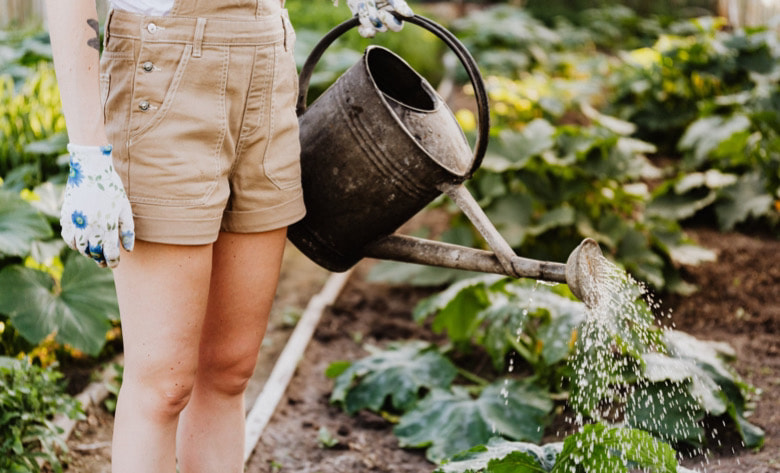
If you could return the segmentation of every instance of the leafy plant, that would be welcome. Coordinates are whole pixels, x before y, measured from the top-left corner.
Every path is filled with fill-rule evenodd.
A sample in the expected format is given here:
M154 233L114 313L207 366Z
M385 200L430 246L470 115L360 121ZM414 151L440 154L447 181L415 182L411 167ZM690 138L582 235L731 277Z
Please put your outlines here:
M677 29L680 33L662 35L653 47L635 50L625 55L627 66L616 71L615 96L611 108L615 114L638 125L638 136L656 143L664 151L672 150L687 127L697 119L701 110L716 97L747 92L754 86L754 75L762 76L772 72L777 63L778 50L773 44L771 31L737 29L733 32L724 31L724 20L711 18L702 18L675 25L672 30Z
M547 290L541 290L529 283L516 283L501 276L485 276L469 279L453 284L445 291L425 299L418 304L413 313L414 319L421 323L432 317L432 329L439 333L444 332L458 346L480 346L486 350L496 371L504 371L507 355L515 350L533 367L537 376L548 379L553 375L548 370L568 357L574 333L585 318L584 306L566 297L568 290L562 286Z
M11 265L0 270L0 284L4 289L0 295L0 313L7 314L14 327L27 339L37 344L52 333L56 333L56 338L59 342L71 345L91 355L97 355L104 344L106 334L111 327L111 320L118 319L118 312L112 274L97 267L93 262L73 252L66 258L61 281L46 272L17 265Z
M57 161L57 156L63 154L67 141L64 118L61 111L60 98L53 66L42 62L24 82L18 92L11 77L0 75L0 175L5 179L5 187L18 191L24 188L32 188L52 178L64 181L65 175L65 166Z
M482 276L454 283L449 289L421 301L413 312L419 323L430 323L433 330L447 335L452 343L444 349L416 341L393 345L360 361L334 363L327 373L336 380L330 401L340 404L351 414L359 410L390 411L399 421L394 431L402 446L427 449L426 456L435 463L499 434L507 439L538 442L550 420L555 400L566 400L579 422L618 422L675 445L703 446L707 439L703 419L725 416L749 447L761 446L763 431L746 421L745 413L751 409L750 387L738 379L722 357L728 350L724 346L702 342L678 332L656 328L651 310L641 299L641 290L629 290L610 302L616 312L606 320L587 318L584 306L573 300L565 286L551 287L495 276ZM461 365L478 366L489 358L495 370L474 373ZM509 361L509 377L500 376ZM616 440L608 435L599 441ZM619 457L605 462L622 462Z
M16 194L0 188L0 256L13 256L20 257L28 255L31 250L33 242L50 238L54 234L49 221L31 204Z
M703 431L697 422L706 415L715 417L724 416L729 418L746 446L752 448L759 448L764 443L764 431L746 420L744 414L748 407L752 388L739 379L734 372L724 361L725 357L734 358L733 350L726 344L701 341L683 332L669 331L664 334L664 341L669 353L646 353L642 356L644 383L640 383L629 399L626 411L634 426L651 432L666 440L674 442L684 441L693 445L704 444ZM675 403L665 403L663 392L672 393L675 399Z
M341 403L347 412L351 414L365 408L377 411L381 410L388 397L394 409L401 411L407 410L416 403L422 390L447 387L453 380L457 373L456 367L433 346L419 341L406 344L393 344L385 350L372 349L372 355L353 363L345 362L332 364L326 374L336 380L331 397L331 402Z
M62 472L62 465L59 459L60 454L67 451L67 444L58 436L61 432L52 422L54 415L65 415L72 419L84 418L80 406L77 401L64 393L60 382L62 375L51 368L44 369L31 364L26 361L0 357L0 432L4 432L0 440L0 470L12 473L40 472L39 460L47 463L57 472Z
M124 366L119 363L112 363L111 366L115 373L111 380L111 382L107 384L108 395L104 401L104 405L108 412L114 413L116 410L117 401L123 380L124 370Z
M412 409L403 415L394 430L401 447L426 448L426 457L433 462L437 463L463 450L485 442L495 435L501 435L516 440L540 441L545 427L549 423L553 402L545 390L526 380L499 379L488 385L481 387L478 395L475 399L467 388L455 386L448 390L433 390Z
M0 294L0 321L5 320L4 340L14 341L16 332L33 346L43 342L53 334L57 342L94 356L98 354L106 342L106 334L111 327L111 322L119 318L112 273L95 265L89 260L66 248L60 237L54 237L52 226L58 225L58 210L61 188L46 182L32 191L25 190L20 195L0 187L0 284L4 289ZM62 259L63 250L67 256Z
M663 473L672 473L684 471L678 468L674 450L667 445L654 439L647 433L637 429L609 428L601 424L591 424L583 427L582 431L568 436L563 443L554 443L541 447L531 444L494 438L486 446L478 446L453 458L453 460L441 466L435 473L541 473L545 472L560 473L628 472L640 468L644 471Z
M0 75L7 75L12 77L16 83L22 82L42 63L50 63L52 59L51 47L48 34L37 28L16 28L5 31L0 31Z

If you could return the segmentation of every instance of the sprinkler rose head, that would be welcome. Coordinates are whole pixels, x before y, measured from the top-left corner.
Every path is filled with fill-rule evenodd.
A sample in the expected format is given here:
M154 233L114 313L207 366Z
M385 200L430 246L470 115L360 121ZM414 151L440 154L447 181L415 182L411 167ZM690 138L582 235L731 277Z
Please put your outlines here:
M566 281L573 294L584 302L586 306L592 308L597 306L600 298L599 287L600 281L604 276L604 258L599 246L595 240L588 238L580 243L572 252L567 261L565 271Z

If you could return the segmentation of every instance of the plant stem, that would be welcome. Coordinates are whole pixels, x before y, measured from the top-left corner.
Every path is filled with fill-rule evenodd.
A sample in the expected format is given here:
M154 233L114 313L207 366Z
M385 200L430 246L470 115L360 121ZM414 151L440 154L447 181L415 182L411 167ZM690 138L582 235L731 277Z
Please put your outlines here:
M466 379L477 384L481 387L487 386L489 383L489 381L473 373L462 368L458 367L457 370L459 375L460 375Z

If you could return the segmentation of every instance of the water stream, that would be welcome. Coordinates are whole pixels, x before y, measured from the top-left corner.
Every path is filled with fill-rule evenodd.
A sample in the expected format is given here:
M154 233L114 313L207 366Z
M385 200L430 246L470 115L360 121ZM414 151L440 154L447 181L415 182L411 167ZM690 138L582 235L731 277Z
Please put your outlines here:
M605 258L598 257L596 273L600 276L594 286L597 303L586 309L586 320L579 328L575 353L569 362L572 371L569 404L574 415L567 420L577 428L591 422L599 422L609 425L642 429L651 432L660 439L673 444L673 440L686 439L702 442L704 433L699 424L703 414L690 391L688 372L670 372L668 363L658 367L661 372L648 379L649 363L655 356L663 357L668 351L665 341L669 329L658 326L653 311L659 312L662 306L643 285ZM695 455L703 452L699 449L689 453ZM670 312L659 316L672 318Z

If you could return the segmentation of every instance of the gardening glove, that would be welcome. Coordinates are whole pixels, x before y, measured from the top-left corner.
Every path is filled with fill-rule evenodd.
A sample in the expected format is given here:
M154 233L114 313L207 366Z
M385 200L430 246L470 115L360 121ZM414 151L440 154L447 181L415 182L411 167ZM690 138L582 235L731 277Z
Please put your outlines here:
M347 0L347 4L351 12L359 18L360 24L358 31L360 35L366 38L371 38L378 32L383 32L389 29L396 32L402 29L403 23L392 14L393 11L403 17L411 17L415 14L404 0Z
M113 167L111 158L112 146L82 146L69 144L67 148L70 154L70 170L61 211L62 237L69 246L95 261L101 267L108 266L114 268L119 264L120 244L130 252L134 246L135 234L131 208L121 181Z

